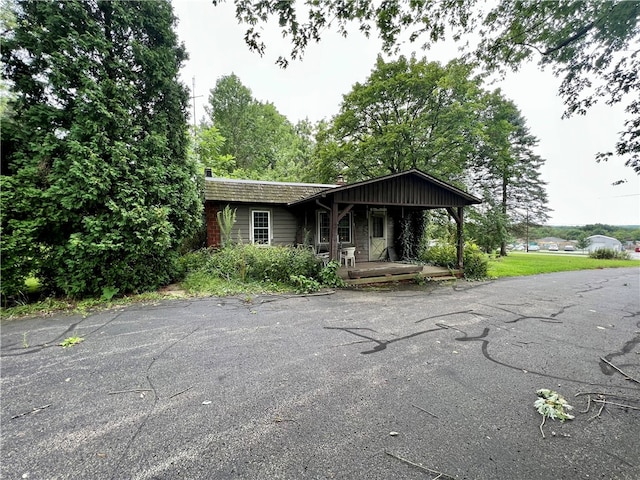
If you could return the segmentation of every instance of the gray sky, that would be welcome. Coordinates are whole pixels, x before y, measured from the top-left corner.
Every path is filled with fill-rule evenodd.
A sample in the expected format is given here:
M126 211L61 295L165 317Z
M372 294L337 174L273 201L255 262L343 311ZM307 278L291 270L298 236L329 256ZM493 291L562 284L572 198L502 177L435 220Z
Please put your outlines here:
M250 52L243 39L246 26L239 26L234 16L233 1L214 7L209 0L173 0L175 14L180 19L177 31L190 56L182 71L182 81L190 87L195 76L196 114L198 121L205 115L204 108L210 91L221 76L235 73L258 100L271 103L292 122L307 118L313 122L338 114L343 95L349 92L354 83L365 81L374 66L380 47L379 39L365 39L356 29L345 39L332 30L325 30L321 43L310 45L302 61L292 61L285 71L274 64L279 54L289 54L290 46L272 26L266 28L264 36L267 49L264 58ZM535 65L529 65L489 88L501 88L505 96L513 100L526 118L532 134L539 139L538 154L547 161L542 170L543 179L548 183L549 205L553 209L549 223L553 225L581 225L595 223L622 225L640 224L640 177L618 160L597 164L594 159L597 152L612 150L626 117L621 106L596 105L584 116L562 120L563 104L556 94L559 81L550 71L540 72ZM421 51L419 44L403 45L402 53L408 56L415 50L418 58L445 63L457 55L456 46L440 45L429 51ZM613 187L611 182L626 177L628 183Z

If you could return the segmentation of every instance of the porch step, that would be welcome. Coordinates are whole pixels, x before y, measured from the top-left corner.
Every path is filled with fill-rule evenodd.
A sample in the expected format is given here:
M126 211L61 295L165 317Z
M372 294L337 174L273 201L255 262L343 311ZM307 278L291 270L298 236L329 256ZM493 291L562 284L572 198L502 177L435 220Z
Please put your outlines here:
M461 277L453 276L448 273L445 275L426 275L422 273L412 273L410 274L402 274L379 276L359 278L353 278L345 279L344 281L346 285L359 285L377 283L388 283L402 281L415 280L418 276L431 279L430 280L436 282L455 280Z
M404 274L406 275L411 274L418 274L423 271L423 267L419 265L403 264L395 264L391 263L388 265L371 268L353 269L348 270L348 275L350 279L357 279L373 277L377 277L396 276Z
M444 276L434 276L430 277L431 281L445 281L456 280L460 278L460 277L448 275Z

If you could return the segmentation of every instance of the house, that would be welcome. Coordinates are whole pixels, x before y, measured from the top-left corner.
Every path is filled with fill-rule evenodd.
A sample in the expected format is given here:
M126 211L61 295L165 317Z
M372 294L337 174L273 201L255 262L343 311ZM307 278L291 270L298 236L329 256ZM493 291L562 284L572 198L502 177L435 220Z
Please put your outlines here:
M585 238L589 243L587 249L590 253L600 249L609 249L615 251L622 251L623 247L620 241L614 238L602 235L595 235Z
M416 169L406 171L347 185L336 185L274 182L217 178L205 175L205 208L207 228L207 244L211 247L220 246L221 239L217 213L227 205L236 210L236 221L232 230L232 238L261 245L294 245L306 242L316 247L317 251L328 251L329 258L338 260L340 248L355 247L355 262L373 261L387 259L398 240L397 222L411 212L439 208L445 209L457 224L458 265L462 268L464 206L481 203L481 200L449 184Z

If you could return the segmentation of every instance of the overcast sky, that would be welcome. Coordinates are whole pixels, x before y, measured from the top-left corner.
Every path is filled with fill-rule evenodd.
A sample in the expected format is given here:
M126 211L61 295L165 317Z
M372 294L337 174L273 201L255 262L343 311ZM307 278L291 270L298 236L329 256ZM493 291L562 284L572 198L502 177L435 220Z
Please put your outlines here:
M380 51L380 42L374 38L366 39L354 28L346 39L329 30L324 31L322 43L310 45L302 61L292 61L286 70L275 65L276 57L290 52L290 45L271 27L264 32L267 48L264 58L250 52L243 39L246 26L239 26L234 16L233 1L214 7L209 0L173 0L175 13L179 20L177 31L190 56L182 71L182 81L190 87L195 76L196 117L199 121L205 114L204 108L210 91L221 76L235 73L258 100L271 103L293 123L305 118L313 122L336 115L339 111L342 96L350 91L353 83L366 81ZM640 178L620 160L597 164L594 159L598 151L611 151L626 118L622 108L597 105L585 116L562 120L563 104L556 94L559 81L550 71L540 72L535 65L529 65L490 88L501 88L506 97L514 101L527 120L531 133L539 139L538 154L547 161L542 170L543 179L548 182L549 206L553 209L549 223L553 225L580 225L598 223L621 225L640 225ZM418 58L445 63L458 54L454 45L442 45L429 51L422 51L418 44L408 44L401 51L408 56L415 50ZM625 177L629 182L613 187L611 182Z

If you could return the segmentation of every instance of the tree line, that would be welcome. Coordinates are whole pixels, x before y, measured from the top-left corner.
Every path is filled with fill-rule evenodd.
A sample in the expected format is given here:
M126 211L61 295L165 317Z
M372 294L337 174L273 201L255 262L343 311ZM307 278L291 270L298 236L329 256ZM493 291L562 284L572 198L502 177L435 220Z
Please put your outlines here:
M454 32L476 28L482 40L474 58L468 56L443 65L420 58L378 59L367 81L353 86L333 118L313 124L307 120L292 124L271 103L258 101L234 74L218 79L209 99L208 118L191 133L188 127L188 90L177 78L188 53L175 35L175 18L170 1L77 0L59 1L4 0L0 7L2 79L0 86L1 139L0 214L3 297L20 295L26 277L36 276L48 293L76 296L143 291L169 282L176 274L179 252L202 226L201 168L206 165L218 175L275 180L333 182L338 173L353 181L417 167L481 196L486 202L470 216L470 232L486 250L502 246L510 233L524 224L543 223L547 217L545 184L538 173L544 161L535 154L536 139L516 105L499 92L485 89L480 73L519 65L531 56L532 49L542 50L544 61L566 75L562 90L568 113L581 113L600 97L615 104L636 91L637 55L621 55L637 35L638 2L544 2L534 8L525 3L499 2L482 17L475 2L402 0L380 3L312 2L310 22L299 23L295 3L270 0L256 3L236 1L238 19L252 24L246 38L252 48L263 49L258 33L259 24L275 14L282 29L292 37L292 57L300 56L309 41L319 40L327 18L335 18L339 30L354 21L366 32L377 30L389 52L408 28L415 27L411 41L423 35L438 42L450 26ZM628 122L615 151L637 170L637 117ZM594 71L603 84L589 90L584 76ZM632 95L627 111L637 115L638 101Z
M627 242L636 242L640 241L640 226L619 226L604 224L590 224L582 226L550 226L546 225L540 226L533 226L530 230L530 238L537 238L554 237L576 241L594 235L603 235L618 239L624 244Z

